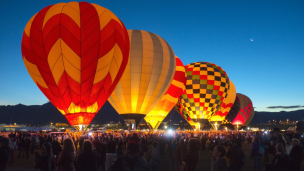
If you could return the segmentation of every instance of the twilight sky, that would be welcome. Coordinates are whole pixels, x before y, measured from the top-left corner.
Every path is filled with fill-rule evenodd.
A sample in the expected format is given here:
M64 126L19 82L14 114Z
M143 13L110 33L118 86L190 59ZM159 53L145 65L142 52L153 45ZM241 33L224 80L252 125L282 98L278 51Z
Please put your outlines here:
M235 84L237 92L247 95L253 102L256 111L288 111L304 108L304 93L303 89L304 81L304 9L304 0L298 0L289 1L283 0L255 1L257 0L213 1L194 1L188 2L180 0L173 1L169 0L165 2L161 0L149 1L138 0L120 1L99 1L93 0L89 3L95 3L107 8L116 14L122 21L128 29L136 29L145 30L159 35L169 43L178 57L186 64L198 61L205 61L217 64L225 70L230 78ZM43 104L49 100L42 94L29 75L23 63L21 53L21 39L25 25L32 16L46 6L58 3L63 1L31 0L2 0L0 7L0 87L0 105L14 105L20 103L28 105Z

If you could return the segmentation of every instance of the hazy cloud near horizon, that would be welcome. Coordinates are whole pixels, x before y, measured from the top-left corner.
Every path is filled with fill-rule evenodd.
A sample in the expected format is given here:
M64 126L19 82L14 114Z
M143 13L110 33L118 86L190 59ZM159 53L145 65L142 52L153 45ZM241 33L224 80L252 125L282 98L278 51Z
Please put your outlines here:
M303 108L304 106L298 105L294 106L270 106L266 108L271 109L275 109L279 108L286 109L292 109L299 108Z

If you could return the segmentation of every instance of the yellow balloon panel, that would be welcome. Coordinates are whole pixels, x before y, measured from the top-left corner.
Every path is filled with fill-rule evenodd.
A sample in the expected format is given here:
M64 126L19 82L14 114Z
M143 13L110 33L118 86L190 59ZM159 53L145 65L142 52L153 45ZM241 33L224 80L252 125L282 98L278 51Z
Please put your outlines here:
M124 74L111 95L108 100L119 114L148 114L160 100L168 89L172 81L176 68L176 64L174 52L168 43L160 37L150 32L139 30L127 30L130 38L130 57Z
M235 86L231 80L229 80L230 82L230 86L229 88L227 97L226 97L221 105L220 109L208 120L210 121L223 121L229 112L233 105L236 97L236 90Z
M184 92L185 88L186 80L186 75L184 66L181 60L177 57L176 58L176 69L173 80L169 88L166 93L153 109L146 115L144 119L154 128L152 129L157 129L160 124L163 120L165 118L175 105L179 99L180 95Z

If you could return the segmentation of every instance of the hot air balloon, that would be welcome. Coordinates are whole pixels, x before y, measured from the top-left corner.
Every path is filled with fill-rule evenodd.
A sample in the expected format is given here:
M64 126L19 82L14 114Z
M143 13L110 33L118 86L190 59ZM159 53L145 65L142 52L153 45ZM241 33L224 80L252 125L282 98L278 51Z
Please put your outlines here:
M217 111L224 100L227 96L228 91L229 87L229 79L225 71L220 67L214 64L207 62L195 62L185 66L187 75L186 92L181 97L181 103L185 109L189 114L191 119L195 122L200 123L202 129L206 122L207 123L209 118Z
M169 88L165 94L162 98L157 104L144 118L146 122L148 122L153 129L157 129L160 124L163 120L168 114L175 105L179 99L180 95L182 94L185 89L186 79L186 75L184 66L181 60L176 56L175 58L176 60L176 68L173 80Z
M168 43L163 39L157 35L146 31L138 30L128 30L130 41L130 58L125 71L120 81L111 95L108 100L117 112L122 116L124 120L129 122L134 125L133 129L136 129L136 125L147 115L162 98L168 89L172 82L176 67L176 62L174 52Z
M243 126L248 126L252 120L254 116L254 107L252 113L250 116L244 124Z
M180 103L180 102L179 100L175 106L175 110L189 123L189 121L193 121L192 120L187 112L182 106Z
M109 10L98 5L85 2L71 2L69 3L60 3L46 7L33 16L27 24L24 31L21 48L24 63L30 75L39 88L55 107L64 115L71 125L81 129L83 125L88 125L111 94L122 75L128 62L130 45L127 30L121 21Z
M183 118L184 119L188 122L188 124L192 126L193 129L199 128L199 124L198 123L194 123L192 119L190 117L188 113L182 106L180 102L180 99L175 106L175 109Z
M253 112L253 105L250 99L246 96L242 94L238 93L237 94L238 99L239 97L240 103L240 110L235 118L232 123L232 125L235 125L237 130L238 129L240 128L238 127L244 125L247 120L248 120L250 116Z
M226 114L225 120L222 121L223 126L224 125L229 124L233 123L232 122L235 118L240 110L241 106L240 105L240 101L238 97L236 96L235 100L232 107L227 115Z
M217 130L221 123L225 118L229 112L233 105L236 97L236 89L232 81L230 79L230 86L228 91L228 95L227 98L225 98L223 103L222 103L220 108L219 109L209 120L209 121L213 127Z

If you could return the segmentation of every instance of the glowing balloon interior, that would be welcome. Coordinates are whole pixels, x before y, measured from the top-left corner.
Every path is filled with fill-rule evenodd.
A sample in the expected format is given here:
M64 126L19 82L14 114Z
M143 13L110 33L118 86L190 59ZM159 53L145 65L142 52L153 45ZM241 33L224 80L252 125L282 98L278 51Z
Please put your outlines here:
M245 123L250 117L253 113L253 105L250 99L246 96L242 94L238 93L237 92L237 96L240 100L240 110L235 118L232 123L232 125L244 125Z
M176 68L175 72L174 77L170 86L166 93L153 109L146 115L144 119L151 125L153 129L157 129L160 124L163 120L165 118L175 105L179 99L180 95L182 94L185 89L186 79L186 75L184 66L181 60L177 57L176 58Z
M185 66L187 76L186 91L181 97L181 103L186 111L189 113L191 119L195 122L199 122L203 125L208 122L207 118L208 119L217 111L224 100L227 96L229 88L229 79L225 71L220 67L214 64L207 62L195 62Z
M130 38L130 58L125 71L120 81L111 95L108 100L117 112L126 120L132 121L138 124L154 107L162 98L168 89L173 79L176 67L176 62L174 52L168 43L163 39L157 35L146 31L138 30L127 30Z
M24 31L21 45L23 61L29 73L33 80L39 88L50 101L66 118L72 126L88 125L111 94L122 75L128 62L129 52L129 37L126 29L122 22L109 10L98 5L85 2L71 2L69 3L60 3L46 7L33 16L27 24Z

